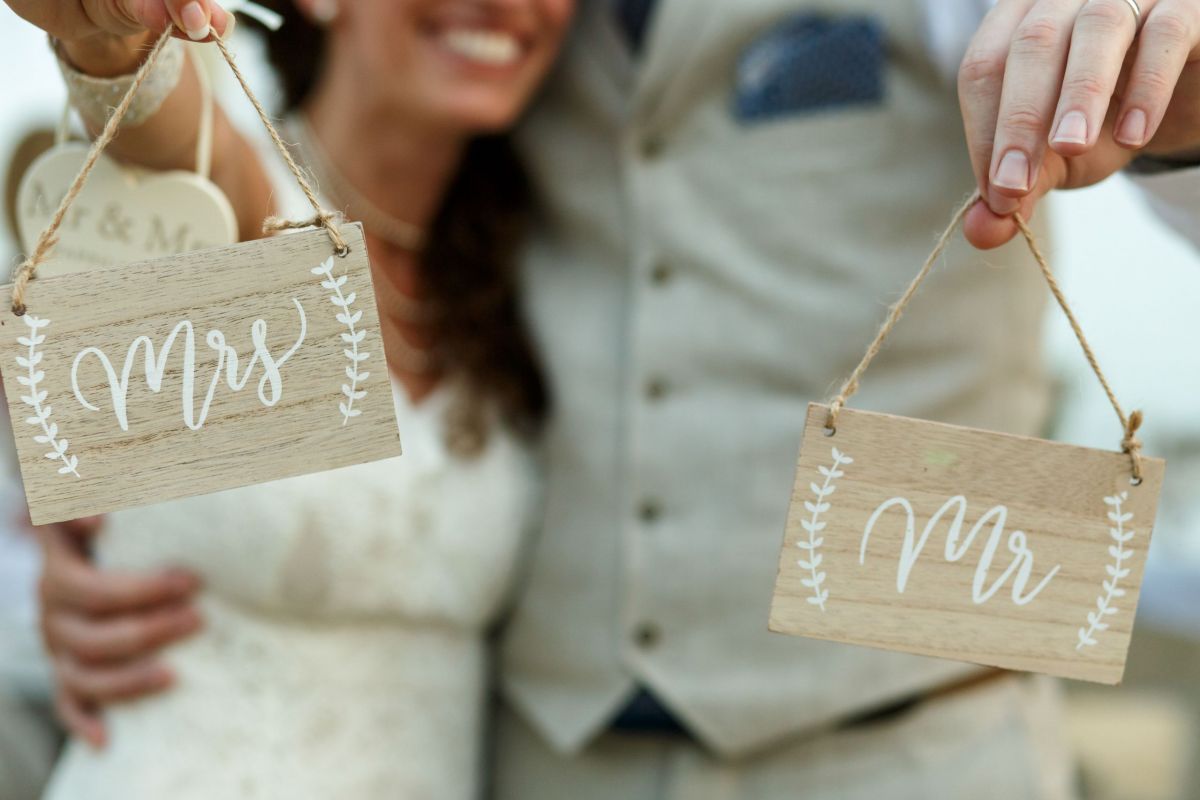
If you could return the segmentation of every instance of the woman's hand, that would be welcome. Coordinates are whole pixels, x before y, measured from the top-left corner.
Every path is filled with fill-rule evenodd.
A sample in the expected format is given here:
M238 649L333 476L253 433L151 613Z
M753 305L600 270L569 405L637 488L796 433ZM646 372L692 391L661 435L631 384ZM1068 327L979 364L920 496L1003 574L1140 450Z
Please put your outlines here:
M233 17L213 0L5 0L16 13L61 42L66 56L81 70L102 78L134 71L144 54L147 39L173 27L176 36L200 41L208 38L210 24L223 38L233 26Z
M198 631L202 620L189 602L200 584L192 574L175 570L143 575L101 571L92 564L88 555L90 541L102 525L103 517L93 517L37 528L45 557L40 588L42 633L57 677L56 708L61 719L73 733L99 748L105 743L106 734L99 712L104 704L158 692L170 685L173 675L154 660L158 648Z
M197 41L207 38L210 23L223 37L230 17L214 0L6 0L17 14L61 41L70 42L101 36L127 37L147 32L161 34L168 26L174 26L181 36L185 35Z
M1135 0L1141 11L1140 29L1132 0L1000 0L979 29L960 70L959 90L970 153L984 202L976 205L966 220L966 236L976 246L990 248L1008 241L1017 231L1010 214L1017 211L1028 218L1038 200L1053 189L1091 186L1125 167L1139 153L1179 159L1200 158L1200 0Z

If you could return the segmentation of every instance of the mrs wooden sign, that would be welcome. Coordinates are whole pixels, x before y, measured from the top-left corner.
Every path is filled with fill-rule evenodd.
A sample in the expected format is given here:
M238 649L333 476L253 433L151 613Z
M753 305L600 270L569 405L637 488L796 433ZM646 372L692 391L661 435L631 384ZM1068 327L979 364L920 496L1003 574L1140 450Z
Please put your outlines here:
M346 257L333 256L328 235L321 229L126 266L33 281L25 294L26 315L0 314L0 363L32 521L39 524L298 475L399 455L399 438L361 226L347 224L339 229L350 249Z
M1121 681L1165 465L1160 459L1143 458L1141 484L1132 485L1128 455L867 412L842 409L834 436L826 436L827 406L812 404L809 409L770 620L773 631L1107 683Z

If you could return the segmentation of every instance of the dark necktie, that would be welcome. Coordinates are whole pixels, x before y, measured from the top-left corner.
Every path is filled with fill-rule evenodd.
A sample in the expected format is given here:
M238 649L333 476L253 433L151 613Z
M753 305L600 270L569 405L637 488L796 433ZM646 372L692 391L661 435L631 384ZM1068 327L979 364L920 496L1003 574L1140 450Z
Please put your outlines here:
M624 34L631 49L635 54L640 52L644 40L650 24L652 15L658 0L614 0L615 6L614 12L616 16L619 27Z

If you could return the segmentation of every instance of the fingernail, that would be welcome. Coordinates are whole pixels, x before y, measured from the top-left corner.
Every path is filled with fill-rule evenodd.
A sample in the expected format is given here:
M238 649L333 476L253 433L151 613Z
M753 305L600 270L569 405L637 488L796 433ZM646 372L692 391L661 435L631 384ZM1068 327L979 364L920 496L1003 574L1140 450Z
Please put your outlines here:
M223 38L227 38L232 35L235 29L237 19L235 14L230 13L227 18L227 21L224 33L222 34Z
M1029 191L1029 163L1027 157L1022 151L1014 149L1008 151L1002 158L997 168L993 183L1000 187L1015 191Z
M1007 217L1020 209L1020 201L1017 199L993 193L993 196L989 199L988 206L990 212L999 217Z
M1147 116L1141 109L1132 109L1125 116L1118 130L1116 138L1120 143L1130 146L1140 146L1144 144L1147 126Z
M1076 111L1071 111L1062 118L1052 139L1054 143L1088 144L1088 127L1086 118L1082 112Z
M167 574L167 578L173 591L180 594L187 594L195 591L199 589L201 585L200 579L195 575L191 573L182 571L173 571Z
M180 13L180 17L187 35L193 40L198 41L206 38L209 32L209 21L199 2L191 2L184 6Z

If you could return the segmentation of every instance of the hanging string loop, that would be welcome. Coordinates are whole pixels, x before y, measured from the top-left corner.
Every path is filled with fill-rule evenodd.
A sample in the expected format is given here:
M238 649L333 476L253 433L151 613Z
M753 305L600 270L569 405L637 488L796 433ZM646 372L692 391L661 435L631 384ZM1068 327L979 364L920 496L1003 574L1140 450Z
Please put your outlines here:
M58 241L58 233L69 211L104 151L116 136L120 125L129 110L134 97L153 68L174 30L168 27L155 42L120 102L109 116L103 128L91 146L83 164L47 226L40 234L31 252L14 272L11 288L10 306L13 314L23 316L27 310L25 299L29 284L36 276L37 269L46 261ZM324 227L337 255L345 256L350 250L338 227L342 220L340 215L324 210L314 191L236 63L234 56L220 36L210 26L210 34L292 174L314 211L314 217L308 221L286 222L271 218L265 228L269 231L306 227Z
M1137 485L1143 481L1142 445L1136 434L1143 421L1143 413L1138 410L1126 414L1102 369L1042 250L1035 234L1020 214L1013 214L1015 222L1057 303L1064 313L1089 365L1099 381L1122 426L1121 450L1130 457L1132 484ZM977 190L955 212L949 224L939 237L927 260L897 301L891 305L887 316L859 362L829 405L825 428L827 435L836 435L838 417L849 399L858 391L862 375L879 353L909 304L944 252L969 211L982 198Z

